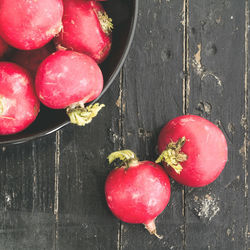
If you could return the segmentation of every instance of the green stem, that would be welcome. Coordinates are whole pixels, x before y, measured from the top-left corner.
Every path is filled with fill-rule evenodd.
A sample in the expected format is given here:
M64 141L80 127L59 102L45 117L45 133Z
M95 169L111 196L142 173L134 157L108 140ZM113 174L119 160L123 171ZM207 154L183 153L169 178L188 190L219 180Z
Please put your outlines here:
M77 106L72 107L68 107L66 110L66 112L70 119L71 123L76 124L80 126L84 126L92 121L92 120L105 105L103 104L95 103L95 104L84 107L84 106L80 104Z
M122 151L118 151L111 153L108 157L109 163L111 164L114 160L119 159L128 167L132 166L133 165L137 165L138 161L137 157L134 152L133 152L130 150L120 150Z
M167 146L166 150L164 150L155 162L157 163L164 162L168 165L171 166L179 175L182 170L183 169L180 163L185 161L187 160L187 156L185 153L181 152L181 150L186 141L186 139L187 138L183 137L176 142L170 142Z
M97 14L101 27L104 33L108 35L112 32L113 26L112 19L108 17L107 13L104 11L98 11Z

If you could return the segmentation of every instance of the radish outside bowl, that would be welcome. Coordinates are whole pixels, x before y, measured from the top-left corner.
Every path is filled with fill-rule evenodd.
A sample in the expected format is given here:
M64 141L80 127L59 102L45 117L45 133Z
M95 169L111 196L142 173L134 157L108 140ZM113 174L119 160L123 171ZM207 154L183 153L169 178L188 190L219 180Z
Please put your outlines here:
M104 81L104 88L101 94L93 103L99 100L104 93L105 93L112 83L119 72L124 62L130 48L134 33L137 19L138 7L138 0L109 0L106 2L102 2L106 11L113 21L114 27L112 34L112 47L109 55L105 61L100 66L103 73ZM54 132L68 124L69 124L69 119L64 110L55 110L47 108L41 104L41 109L37 118L33 124L25 130L17 134L0 136L0 144L2 145L22 143L33 139L47 135Z

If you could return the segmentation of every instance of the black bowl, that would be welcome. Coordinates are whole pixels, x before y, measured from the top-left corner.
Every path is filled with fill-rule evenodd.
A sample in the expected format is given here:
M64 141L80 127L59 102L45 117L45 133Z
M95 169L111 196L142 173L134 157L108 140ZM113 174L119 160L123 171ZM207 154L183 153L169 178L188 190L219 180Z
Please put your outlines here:
M129 51L135 30L138 10L138 0L109 0L106 2L102 2L106 11L113 21L114 27L112 35L112 47L108 58L100 66L103 73L104 81L104 88L101 94L94 102L98 101L101 96L106 92L119 72ZM11 135L0 136L0 145L15 144L26 142L33 139L47 135L54 132L68 124L69 124L69 120L64 110L55 110L49 109L42 105L40 112L34 123L25 130L17 134Z

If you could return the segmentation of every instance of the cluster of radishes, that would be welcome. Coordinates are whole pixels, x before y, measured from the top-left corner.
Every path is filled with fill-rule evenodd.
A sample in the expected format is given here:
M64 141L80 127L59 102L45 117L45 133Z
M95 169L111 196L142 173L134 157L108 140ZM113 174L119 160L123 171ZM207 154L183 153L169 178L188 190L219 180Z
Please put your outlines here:
M159 156L155 163L150 161L139 161L134 153L129 150L124 150L112 153L108 158L110 163L118 158L124 162L124 165L113 170L106 179L105 190L106 199L109 207L115 216L121 220L128 223L142 223L150 233L162 238L156 233L155 218L162 212L169 202L171 189L168 175L181 184L193 187L201 187L209 184L215 180L221 173L227 161L228 154L227 143L222 131L215 125L209 121L201 117L193 115L185 115L173 119L164 126L160 133L158 140L158 146ZM158 163L163 162L164 170Z
M53 109L66 109L72 123L84 125L90 121L104 105L95 104L84 107L85 103L91 102L99 96L103 88L103 76L98 64L104 61L108 55L111 47L111 31L113 27L111 20L107 15L101 3L93 0L0 0L0 57L2 61L0 65L0 135L17 133L28 127L36 118L40 109L40 101L46 106Z

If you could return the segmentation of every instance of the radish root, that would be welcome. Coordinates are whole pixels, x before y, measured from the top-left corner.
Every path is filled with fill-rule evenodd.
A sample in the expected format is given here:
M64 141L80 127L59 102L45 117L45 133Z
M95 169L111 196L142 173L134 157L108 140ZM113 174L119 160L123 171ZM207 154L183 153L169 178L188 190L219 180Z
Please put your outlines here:
M144 223L145 227L151 235L155 235L158 239L163 239L163 236L162 235L158 235L156 229L155 220L153 220L146 224L145 225Z

